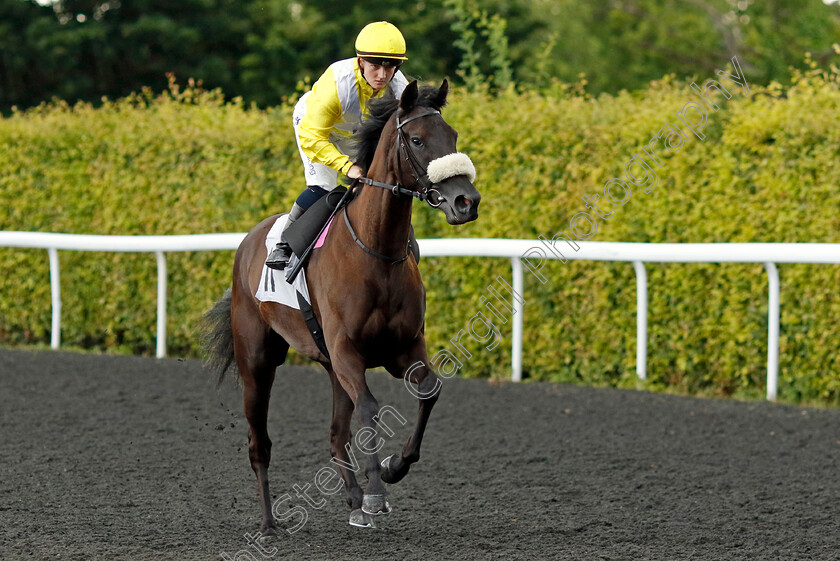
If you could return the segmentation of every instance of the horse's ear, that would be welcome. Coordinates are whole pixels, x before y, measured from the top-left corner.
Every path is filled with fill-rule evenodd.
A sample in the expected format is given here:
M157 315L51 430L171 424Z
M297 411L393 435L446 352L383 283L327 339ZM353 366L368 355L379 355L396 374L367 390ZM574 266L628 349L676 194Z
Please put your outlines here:
M436 95L433 103L436 108L440 109L446 104L446 100L449 90L449 86L448 79L445 78L442 83Z
M400 107L405 113L413 109L416 103L418 96L418 88L417 81L413 80L404 90L400 99Z

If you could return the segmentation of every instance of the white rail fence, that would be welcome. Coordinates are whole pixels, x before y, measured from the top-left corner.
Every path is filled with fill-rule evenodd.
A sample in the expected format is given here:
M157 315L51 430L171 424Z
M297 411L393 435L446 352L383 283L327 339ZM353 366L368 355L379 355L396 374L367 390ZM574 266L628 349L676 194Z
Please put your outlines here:
M778 388L778 352L780 305L780 288L776 263L840 264L840 244L794 243L719 243L678 244L670 243L578 242L579 252L561 250L565 259L632 262L636 273L637 295L637 377L646 379L647 343L647 276L644 264L653 262L688 263L764 263L769 281L767 385L767 400L776 400ZM165 236L113 236L1 231L0 247L12 247L46 249L49 255L51 284L52 314L51 347L60 347L61 317L61 300L58 250L155 253L157 261L157 337L156 354L160 359L166 355L167 277L165 252L235 250L245 235L241 233ZM538 271L543 259L558 259L540 240L522 240L477 238L473 239L420 239L421 255L445 257L488 257L509 258L512 266L512 289L519 294L524 294L524 265L533 272ZM520 302L513 299L514 308L512 334L512 380L520 381L522 372L523 308Z

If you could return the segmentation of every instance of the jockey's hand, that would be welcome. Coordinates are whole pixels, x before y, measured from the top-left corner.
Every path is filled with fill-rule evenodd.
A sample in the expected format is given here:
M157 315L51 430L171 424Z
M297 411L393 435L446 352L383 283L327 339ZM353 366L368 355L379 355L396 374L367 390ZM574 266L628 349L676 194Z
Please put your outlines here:
M346 174L350 179L358 179L364 176L364 171L360 166L353 164Z

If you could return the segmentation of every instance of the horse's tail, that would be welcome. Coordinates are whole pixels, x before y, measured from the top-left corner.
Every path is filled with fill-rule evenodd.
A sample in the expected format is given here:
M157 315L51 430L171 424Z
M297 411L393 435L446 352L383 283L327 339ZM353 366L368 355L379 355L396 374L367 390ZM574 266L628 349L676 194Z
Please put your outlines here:
M202 318L200 328L202 345L205 357L205 365L218 374L218 386L222 383L228 370L233 366L234 375L239 375L234 362L234 354L233 333L231 323L231 312L232 294L229 287L222 297Z

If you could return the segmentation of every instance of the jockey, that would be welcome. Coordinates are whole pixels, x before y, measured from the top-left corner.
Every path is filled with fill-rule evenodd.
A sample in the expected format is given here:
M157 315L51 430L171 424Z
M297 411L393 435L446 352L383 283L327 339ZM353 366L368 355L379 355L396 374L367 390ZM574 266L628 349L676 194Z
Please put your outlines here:
M352 152L352 135L360 126L365 116L367 104L371 99L389 95L399 98L408 83L398 68L407 59L405 41L400 31L392 24L382 21L369 24L362 29L355 41L356 57L333 62L313 86L312 90L303 95L296 105L293 114L293 125L304 168L307 189L300 194L289 213L286 228L304 213L304 211L338 184L338 172L352 179L361 178L365 171L347 156ZM266 265L273 269L285 269L291 255L291 249L282 236L281 240L267 258Z

